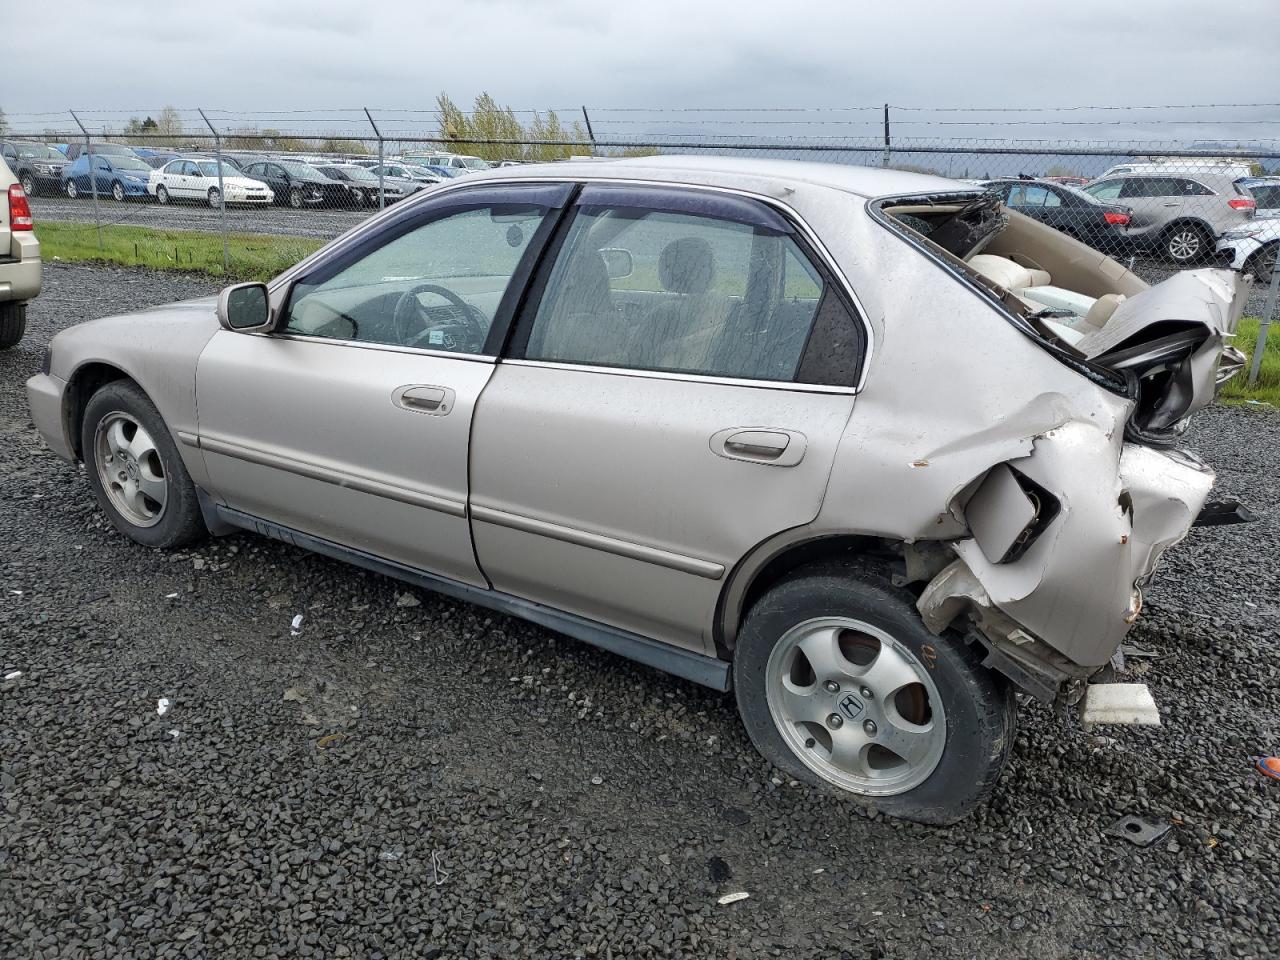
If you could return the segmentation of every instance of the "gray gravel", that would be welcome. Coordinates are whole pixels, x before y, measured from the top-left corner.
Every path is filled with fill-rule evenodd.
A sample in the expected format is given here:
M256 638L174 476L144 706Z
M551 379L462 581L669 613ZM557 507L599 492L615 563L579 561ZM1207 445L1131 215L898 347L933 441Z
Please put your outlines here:
M1280 934L1280 874L1274 869L1280 787L1252 771L1250 756L1280 749L1280 518L1280 414L1219 408L1204 414L1192 444L1220 469L1220 493L1245 497L1262 517L1254 525L1196 531L1169 557L1132 640L1161 659L1130 662L1163 707L1165 727L1086 733L1027 702L1012 762L992 804L961 825L941 830L873 818L775 775L749 746L729 698L662 676L544 631L245 534L172 555L146 551L117 536L92 505L82 471L49 455L31 428L21 390L51 332L74 320L213 291L214 283L167 274L51 266L24 345L0 357L0 536L9 545L0 568L0 678L0 728L0 957L517 957L1060 958L1273 957ZM1175 824L1167 837L1145 850L1102 832L1128 812ZM751 898L723 908L715 900L738 890Z

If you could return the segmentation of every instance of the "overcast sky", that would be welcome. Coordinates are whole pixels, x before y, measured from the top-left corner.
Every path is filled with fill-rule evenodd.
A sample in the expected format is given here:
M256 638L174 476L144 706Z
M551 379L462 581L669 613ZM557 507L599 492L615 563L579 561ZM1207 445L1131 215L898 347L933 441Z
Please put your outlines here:
M977 2L780 2L776 0L379 0L369 3L352 0L59 0L0 33L0 104L16 127L21 115L74 107L153 115L163 106L220 108L238 113L347 107L430 108L442 89L465 105L482 89L514 108L570 107L836 107L884 103L955 107L1245 103L1280 102L1280 4L1275 0L1077 0L1052 6ZM1180 112L1179 119L1275 119L1275 109ZM1280 123L1237 126L1242 137L1280 137ZM1108 128L1081 130L1081 135L1106 137ZM1112 119L1104 114L1083 114L1075 120Z

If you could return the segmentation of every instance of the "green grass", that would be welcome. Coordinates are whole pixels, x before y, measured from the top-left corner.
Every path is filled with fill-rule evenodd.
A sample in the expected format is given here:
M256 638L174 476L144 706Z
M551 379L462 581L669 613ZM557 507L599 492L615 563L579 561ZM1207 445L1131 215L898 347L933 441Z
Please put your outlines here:
M1280 322L1273 322L1270 326L1257 382L1250 387L1248 383L1248 375L1259 331L1260 320L1256 318L1243 318L1233 344L1250 358L1244 369L1224 385L1220 398L1226 403L1241 404L1253 400L1280 407Z
M223 247L221 235L196 232L160 230L129 226L103 226L101 248L98 241L98 232L94 224L44 221L36 229L45 262L92 262L196 272L238 280L268 280L320 247L325 242L317 239L246 234L229 234L227 269L223 264Z

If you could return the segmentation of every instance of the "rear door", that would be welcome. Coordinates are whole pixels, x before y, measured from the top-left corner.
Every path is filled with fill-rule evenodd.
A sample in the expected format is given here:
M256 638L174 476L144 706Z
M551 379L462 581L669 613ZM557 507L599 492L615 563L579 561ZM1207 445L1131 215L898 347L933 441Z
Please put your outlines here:
M1139 176L1124 179L1119 198L1121 203L1132 208L1129 236L1144 236L1154 240L1166 225L1178 218L1183 204L1183 199L1174 178L1155 176Z
M712 652L714 611L726 575L750 549L774 533L811 521L820 507L838 440L850 415L863 340L861 322L791 225L769 206L746 198L688 188L594 185L585 187L529 295L506 360L499 364L477 409L472 438L472 527L479 562L496 589L698 652Z
M365 553L476 586L486 585L476 565L467 518L469 438L475 404L490 377L496 351L517 296L570 188L529 184L454 191L408 213L352 249L340 249L296 281L281 308L284 324L278 333L257 336L219 330L202 353L197 369L198 437L215 494L232 509Z

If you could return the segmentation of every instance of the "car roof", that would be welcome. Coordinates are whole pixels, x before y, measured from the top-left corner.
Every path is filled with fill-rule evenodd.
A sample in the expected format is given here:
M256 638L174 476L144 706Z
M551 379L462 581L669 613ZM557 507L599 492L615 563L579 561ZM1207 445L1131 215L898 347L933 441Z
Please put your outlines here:
M680 182L684 173L696 177L691 183L702 183L714 179L720 186L749 188L765 178L824 186L868 198L906 194L941 192L975 192L973 186L939 176L848 164L687 154L668 154L649 157L614 159L609 162L569 161L525 165L474 172L467 180L508 178L517 173L522 178L533 176L582 179L629 179Z

